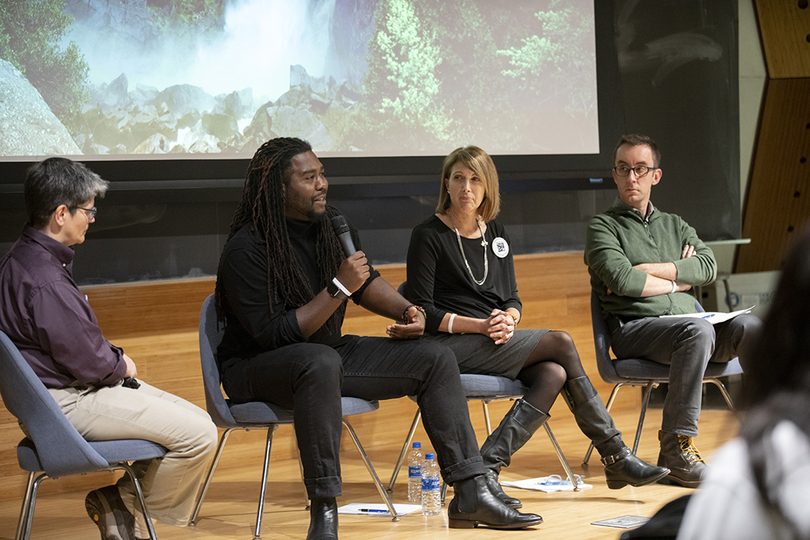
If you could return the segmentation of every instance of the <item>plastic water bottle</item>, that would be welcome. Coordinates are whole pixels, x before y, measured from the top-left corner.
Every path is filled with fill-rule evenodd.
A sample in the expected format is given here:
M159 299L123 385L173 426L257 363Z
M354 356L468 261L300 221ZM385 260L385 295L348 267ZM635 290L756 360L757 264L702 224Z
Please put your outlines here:
M422 479L422 472L423 460L421 450L421 443L414 442L408 456L408 501L414 503L421 503Z
M427 516L438 515L441 509L440 482L439 468L433 453L426 453L425 458L422 475L422 513Z

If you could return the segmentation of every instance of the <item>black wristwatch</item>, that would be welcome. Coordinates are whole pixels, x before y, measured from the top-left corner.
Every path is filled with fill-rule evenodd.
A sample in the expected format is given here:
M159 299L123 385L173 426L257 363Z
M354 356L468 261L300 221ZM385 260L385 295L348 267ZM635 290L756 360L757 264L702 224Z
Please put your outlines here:
M327 291L330 296L334 298L337 298L341 300L346 300L350 297L344 293L337 285L334 281L330 281L327 286Z

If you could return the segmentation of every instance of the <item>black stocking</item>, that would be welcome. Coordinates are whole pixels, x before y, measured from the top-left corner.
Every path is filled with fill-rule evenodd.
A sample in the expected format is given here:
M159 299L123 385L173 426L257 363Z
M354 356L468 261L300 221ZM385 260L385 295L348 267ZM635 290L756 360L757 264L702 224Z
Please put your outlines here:
M523 398L537 409L548 413L555 400L567 380L586 375L572 338L566 332L556 331L549 331L544 335L530 355L523 368L518 374L518 378L528 389Z

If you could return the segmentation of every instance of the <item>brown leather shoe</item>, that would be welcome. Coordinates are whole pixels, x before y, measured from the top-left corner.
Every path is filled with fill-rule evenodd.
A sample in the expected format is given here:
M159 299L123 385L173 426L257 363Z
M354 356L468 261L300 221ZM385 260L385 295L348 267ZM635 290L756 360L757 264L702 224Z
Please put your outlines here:
M670 474L657 482L670 485L675 484L685 487L694 488L698 487L706 471L707 467L694 443L692 437L684 435L659 431L660 451L658 459L658 466L670 468Z

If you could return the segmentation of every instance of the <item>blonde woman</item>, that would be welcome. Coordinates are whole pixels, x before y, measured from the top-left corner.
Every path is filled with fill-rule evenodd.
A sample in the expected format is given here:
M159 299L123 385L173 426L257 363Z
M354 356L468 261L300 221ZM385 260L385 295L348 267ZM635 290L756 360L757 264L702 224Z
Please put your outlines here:
M520 509L520 501L505 494L498 483L499 469L509 465L512 456L549 418L548 412L561 390L582 432L591 439L602 457L609 489L646 485L666 476L670 470L647 464L633 455L624 443L602 401L585 373L572 338L564 331L519 329L522 304L518 296L510 240L505 228L496 220L500 205L498 175L490 156L478 147L470 146L454 150L444 161L438 205L435 214L414 229L408 250L406 298L425 309L427 316L425 338L442 342L454 351L462 373L497 375L520 380L528 389L522 399L518 399L481 448L490 490L508 506ZM396 337L396 327L388 331Z

